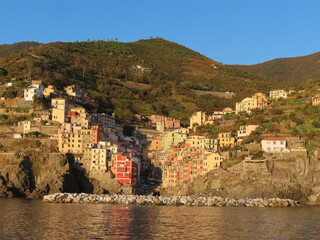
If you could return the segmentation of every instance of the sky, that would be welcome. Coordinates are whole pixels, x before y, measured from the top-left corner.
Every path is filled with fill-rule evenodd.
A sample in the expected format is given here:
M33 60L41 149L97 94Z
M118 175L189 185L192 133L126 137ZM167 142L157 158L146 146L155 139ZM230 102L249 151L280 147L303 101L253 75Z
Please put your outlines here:
M159 37L178 43L198 52L212 59L225 64L255 64L277 58L302 56L320 51L320 12L320 0L50 0L3 0L1 4L0 20L1 24L0 44L9 44L22 41L34 41L45 43L59 41L107 40L116 39L122 42L130 42L153 37Z

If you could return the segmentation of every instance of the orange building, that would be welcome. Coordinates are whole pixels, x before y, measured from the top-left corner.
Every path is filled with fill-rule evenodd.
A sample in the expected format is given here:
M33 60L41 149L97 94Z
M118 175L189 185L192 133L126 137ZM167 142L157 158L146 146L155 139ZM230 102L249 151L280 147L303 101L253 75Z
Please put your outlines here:
M150 144L148 148L151 151L157 151L162 150L162 139L159 135L158 137L156 137L152 139L151 138Z
M320 105L320 94L316 95L313 97L312 98L312 106L316 106Z
M100 136L100 127L98 126L92 126L91 129L92 143L97 144L98 144Z

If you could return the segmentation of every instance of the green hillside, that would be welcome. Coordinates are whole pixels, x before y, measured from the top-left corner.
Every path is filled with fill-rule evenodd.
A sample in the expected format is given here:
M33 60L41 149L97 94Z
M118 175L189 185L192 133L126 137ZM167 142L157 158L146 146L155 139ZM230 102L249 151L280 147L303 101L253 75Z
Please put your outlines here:
M303 83L307 80L312 79L320 79L320 52L318 52L313 54L305 56L300 57L288 58L282 58L276 59L266 62L259 64L246 66L240 65L235 67L254 72L259 75L276 81L288 85L295 85Z
M123 43L115 41L91 41L66 43L58 42L41 45L14 53L4 58L0 58L0 66L8 71L7 79L13 78L42 79L45 84L53 84L59 88L71 84L76 84L86 89L101 100L106 111L115 111L117 116L124 119L134 118L132 113L146 114L159 113L186 120L191 113L197 110L201 110L209 112L232 104L246 96L258 91L265 92L278 85L271 81L242 69L224 65L214 61L198 53L180 45L160 38L155 38L129 43ZM233 92L237 95L231 99L218 98L213 92ZM193 90L203 90L197 92Z
M31 42L27 41L25 42L21 42L13 44L4 44L0 45L0 57L5 57L13 53L15 53L30 47L38 46L41 44L37 42Z

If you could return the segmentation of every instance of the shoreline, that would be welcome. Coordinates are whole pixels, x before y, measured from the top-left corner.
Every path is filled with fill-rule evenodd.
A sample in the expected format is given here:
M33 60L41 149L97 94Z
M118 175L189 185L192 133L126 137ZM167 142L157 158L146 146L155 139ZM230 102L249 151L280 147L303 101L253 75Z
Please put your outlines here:
M257 199L247 198L233 199L218 197L211 197L175 196L170 197L160 196L131 195L111 195L105 194L101 195L81 193L56 193L44 196L42 201L45 203L80 203L103 204L114 204L137 205L149 205L186 206L201 206L224 207L301 207L300 202L291 199L269 198L255 198Z

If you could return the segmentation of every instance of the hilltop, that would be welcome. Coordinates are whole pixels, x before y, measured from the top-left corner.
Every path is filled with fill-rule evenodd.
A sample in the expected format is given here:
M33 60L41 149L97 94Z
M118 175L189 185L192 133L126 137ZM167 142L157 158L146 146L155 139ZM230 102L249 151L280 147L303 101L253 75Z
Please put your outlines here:
M7 79L14 78L41 79L46 84L52 84L61 89L65 85L75 84L84 88L100 101L104 111L115 112L118 117L124 119L132 119L134 113L145 115L157 113L175 117L186 121L189 115L197 110L212 111L231 105L248 94L259 91L265 92L280 85L272 81L245 70L221 64L181 45L159 38L154 38L128 43L110 41L60 42L44 44L10 54L0 59L0 66L8 71ZM224 96L224 92L233 92L236 94Z
M4 44L0 45L0 57L5 57L9 55L20 51L31 47L39 46L41 44L37 42L26 41L24 42L20 42L12 44Z
M320 52L319 52L305 56L288 58L280 58L254 65L237 65L236 67L249 71L253 72L269 79L272 79L278 82L288 85L295 85L302 84L306 81L310 79L315 79L320 78Z

